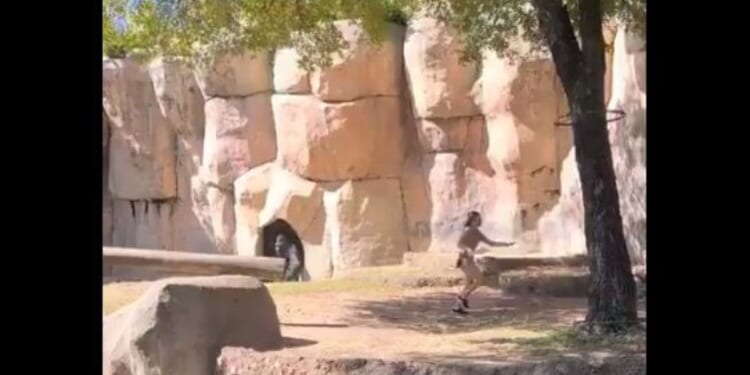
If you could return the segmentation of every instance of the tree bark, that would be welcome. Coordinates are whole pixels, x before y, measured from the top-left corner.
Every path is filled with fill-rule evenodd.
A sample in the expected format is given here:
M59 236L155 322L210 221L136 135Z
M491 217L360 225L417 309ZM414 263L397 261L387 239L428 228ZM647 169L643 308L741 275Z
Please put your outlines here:
M589 310L585 321L592 328L614 333L637 323L636 291L622 225L617 187L608 136L604 95L604 83L605 63L601 7L600 0L580 0L582 49L578 45L569 14L561 0L533 0L540 27L547 41L570 107L576 160L582 189L584 212L584 226L591 277L588 294Z

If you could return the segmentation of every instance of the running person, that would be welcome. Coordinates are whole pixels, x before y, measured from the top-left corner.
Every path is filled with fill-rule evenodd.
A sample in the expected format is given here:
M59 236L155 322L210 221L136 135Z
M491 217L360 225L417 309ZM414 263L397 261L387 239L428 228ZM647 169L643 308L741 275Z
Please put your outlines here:
M487 238L479 229L482 222L481 215L475 211L471 211L464 226L464 230L458 242L459 255L456 266L461 269L465 276L465 285L463 289L459 294L455 305L452 311L457 313L466 314L469 307L468 300L470 294L480 286L482 285L484 275L476 261L476 249L480 241L492 246L511 246L514 242L509 242L493 241Z

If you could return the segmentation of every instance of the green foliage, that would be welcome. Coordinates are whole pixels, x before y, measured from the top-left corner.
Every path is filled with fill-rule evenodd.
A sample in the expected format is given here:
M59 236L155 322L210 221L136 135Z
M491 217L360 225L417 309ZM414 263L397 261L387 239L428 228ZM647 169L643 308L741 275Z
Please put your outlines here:
M104 50L109 54L140 49L149 55L191 56L202 65L221 53L245 49L262 50L291 46L295 47L301 52L303 65L309 67L315 65L329 65L332 54L343 47L341 35L334 26L334 21L345 19L360 20L369 42L379 43L385 35L385 21L405 23L410 15L408 0L371 0L365 1L335 0L143 0L135 2L131 0L104 0ZM126 20L128 28L120 33L115 29L113 19L118 17Z
M388 22L404 26L406 26L413 15L413 10L405 5L408 5L404 2L392 1L385 1L385 20Z
M517 57L520 51L527 54L541 51L546 48L544 41L539 29L536 11L529 0L425 0L420 1L429 14L445 22L460 32L466 45L463 54L464 60L479 61L483 50L495 51L507 57ZM614 19L635 31L645 33L645 0L601 0L603 16L604 20ZM565 4L570 15L571 22L577 33L579 29L580 15L579 8L580 0L560 0ZM527 49L512 48L511 43L518 40L527 41Z
M103 7L102 22L103 28L104 54L111 57L122 57L126 54L128 50L132 49L133 43L129 33L122 31L118 31L115 25L116 20L119 14L122 14L123 8L117 6L108 0L103 0Z
M340 34L334 26L334 21L344 19L356 19L361 22L369 42L378 44L385 35L385 21L405 24L418 8L459 30L465 41L464 59L478 61L483 50L492 50L511 56L517 51L510 48L514 40L521 38L527 42L527 52L539 51L544 45L538 28L535 10L529 0L192 0L104 0L104 48L107 55L120 56L129 51L140 50L147 55L189 56L204 64L219 53L243 49L260 50L291 46L299 49L304 67L325 66L331 62L331 56L343 46ZM601 0L605 19L614 18L636 30L645 31L645 0ZM573 25L577 28L579 19L578 8L579 0L562 0L568 7ZM127 24L127 30L117 31L114 18L122 18Z

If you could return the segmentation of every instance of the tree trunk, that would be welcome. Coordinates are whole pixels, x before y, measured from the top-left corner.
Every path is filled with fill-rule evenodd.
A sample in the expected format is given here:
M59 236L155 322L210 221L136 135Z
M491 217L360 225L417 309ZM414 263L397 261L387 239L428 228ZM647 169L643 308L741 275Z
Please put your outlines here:
M636 291L622 226L617 187L608 136L604 95L604 83L605 63L600 0L580 0L582 48L579 48L567 10L560 0L534 0L540 26L550 49L570 107L576 158L583 196L585 236L591 276L588 294L589 310L585 320L591 328L608 332L618 331L637 323Z

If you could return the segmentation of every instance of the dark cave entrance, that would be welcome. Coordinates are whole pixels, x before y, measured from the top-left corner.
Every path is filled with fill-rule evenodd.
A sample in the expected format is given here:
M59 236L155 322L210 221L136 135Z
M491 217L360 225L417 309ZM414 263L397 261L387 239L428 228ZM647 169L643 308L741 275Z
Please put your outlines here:
M295 229L286 221L282 219L277 219L262 228L262 256L269 257L277 257L274 246L276 237L280 234L284 235L299 251L303 270L305 266L305 249L299 236Z

